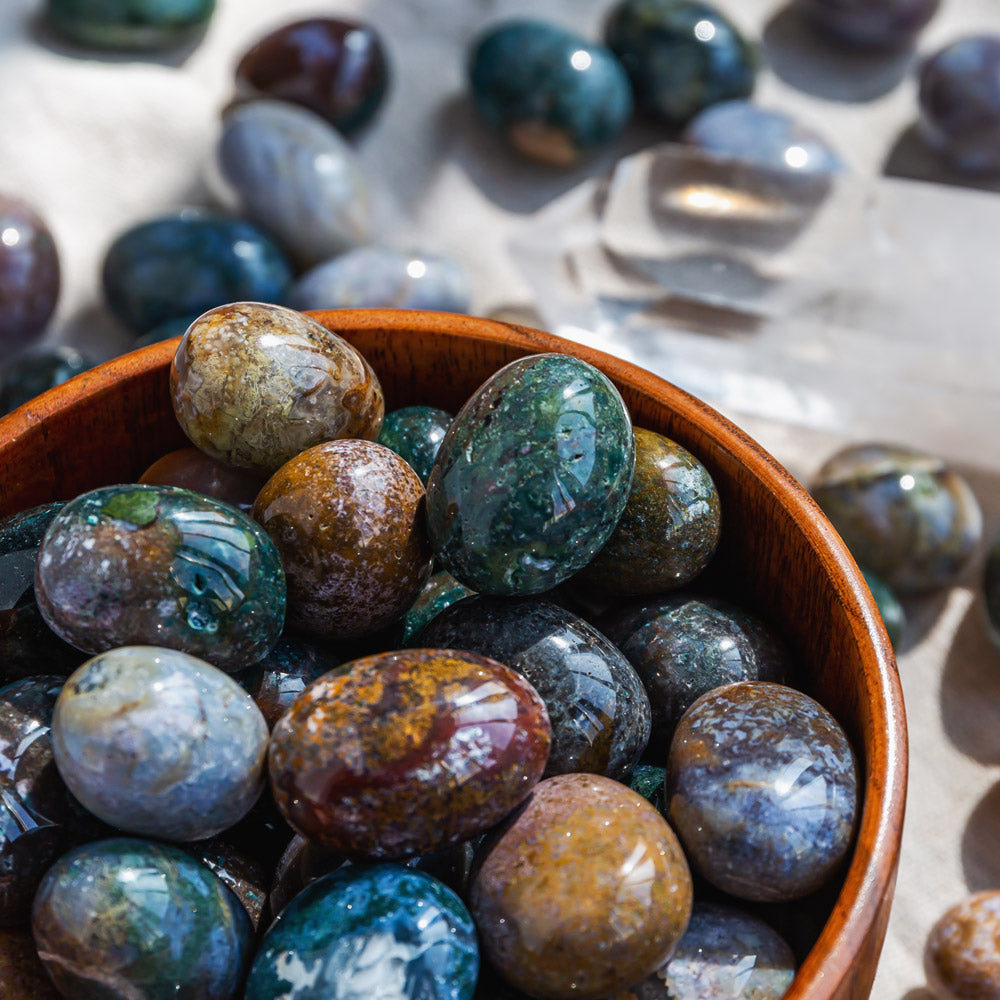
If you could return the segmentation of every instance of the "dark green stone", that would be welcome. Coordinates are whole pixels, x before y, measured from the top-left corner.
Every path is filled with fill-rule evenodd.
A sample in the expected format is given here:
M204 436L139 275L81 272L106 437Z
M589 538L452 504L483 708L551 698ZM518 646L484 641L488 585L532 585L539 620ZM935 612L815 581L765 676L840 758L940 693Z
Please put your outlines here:
M3 368L0 378L0 413L7 413L28 402L44 392L93 367L94 361L73 348L65 346L35 348L18 356Z
M401 625L403 642L407 643L439 614L448 607L471 595L472 591L454 578L449 572L439 572L430 577L417 599L404 616Z
M195 39L208 23L215 7L215 0L48 0L47 17L52 27L70 41L89 48L123 50L153 50L173 47Z
M451 414L443 410L427 406L411 406L386 413L377 441L401 456L414 470L425 485L437 454L453 418Z
M665 793L665 768L647 764L638 764L633 770L628 786L644 797L659 811L664 815L666 806Z
M905 629L906 619L904 608L890 587L877 575L862 567L862 573L878 609L893 647L897 647Z

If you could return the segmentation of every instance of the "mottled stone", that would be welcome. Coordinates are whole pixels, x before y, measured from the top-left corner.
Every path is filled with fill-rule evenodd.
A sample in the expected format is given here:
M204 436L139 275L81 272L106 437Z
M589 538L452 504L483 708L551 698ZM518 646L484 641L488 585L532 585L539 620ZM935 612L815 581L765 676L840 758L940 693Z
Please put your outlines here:
M282 302L292 279L291 264L274 240L251 222L210 213L188 210L139 223L118 236L108 250L103 263L102 278L105 296L111 310L137 334L144 334L165 320L199 314L208 309L233 301Z
M525 677L543 699L552 726L552 744L544 776L574 772L600 773L622 782L645 750L650 731L649 701L637 675L617 647L585 621L561 607L539 598L512 599L473 595L442 611L412 642L418 646L469 650L501 662Z
M422 482L426 484L441 444L453 419L453 415L438 408L420 405L415 405L391 411L386 415L378 438L379 442L399 454L414 470Z
M706 467L681 445L651 431L635 428L635 471L626 506L611 537L594 559L577 574L574 581L622 596L655 594L681 587L701 573L716 550L721 528L720 503L715 485Z
M525 596L551 589L583 567L609 539L626 504L634 467L634 439L628 411L613 384L593 366L569 355L543 354L516 360L493 375L469 399L454 420L441 447L427 486L428 528L440 565L476 592Z
M939 1000L992 1000L1000 994L1000 890L988 890L971 895L945 912L930 931L924 953L924 968L928 985Z
M310 110L280 101L262 100L234 106L224 116L216 157L220 175L236 194L243 212L277 238L302 267L318 263L368 240L372 210L368 182L353 150L334 128Z
M313 683L274 728L269 757L272 792L288 821L299 833L330 850L355 858L392 859L439 850L485 831L523 801L543 772L550 745L550 727L543 703L532 687L510 668L472 653L435 650L405 650L362 658Z
M207 867L174 846L127 838L117 838L86 845L67 853L48 871L34 904L33 931L41 958L61 994L76 1000L107 1000L111 997L141 997L150 1000L229 1000L236 995L251 957L253 935L250 920L238 899Z
M938 458L908 447L879 444L849 445L826 461L816 475L811 492L858 561L883 579L894 590L902 594L952 585L965 570L982 537L982 513L971 489L963 477Z
M666 788L670 820L692 864L711 884L740 899L775 901L800 898L822 886L832 876L851 846L858 803L856 763L849 742L839 724L821 705L795 689L767 682L747 681L721 687L704 695L687 710L676 729L667 766Z
M755 51L732 22L714 6L697 0L624 0L611 9L604 26L605 42L622 62L632 83L637 107L675 127L682 126L706 107L724 101L749 97L753 89L758 59Z
M351 135L372 120L381 105L389 84L389 61L378 33L373 26L358 20L329 17L313 17L283 25L260 39L239 58L235 80L240 92L299 104L319 114L344 135Z
M33 937L29 930L17 928L0 929L0 994L7 1000L60 1000L60 994L56 992L39 958Z
M221 836L183 846L187 852L209 868L223 884L231 890L243 905L255 930L259 928L268 898L268 874L263 864L234 847Z
M458 581L450 573L440 572L431 576L418 596L401 620L401 642L405 645L409 645L414 636L446 608L466 597L471 596L473 592Z
M33 348L19 355L6 364L0 372L0 415L11 411L34 399L46 391L93 367L95 362L84 354L69 346L58 345Z
M475 929L467 910L451 890L424 873L393 865L381 864L337 871L312 883L285 908L263 939L252 966L246 990L246 1000L325 1000L329 998L394 997L409 1000L471 1000L478 970L478 950Z
M175 486L217 499L236 507L245 512L249 512L258 493L266 480L263 475L227 465L195 447L189 447L176 450L163 456L146 469L138 479L140 484Z
M245 690L233 679L205 662L181 652L149 646L125 646L90 659L68 679L57 701L52 723L52 748L62 779L83 805L102 820L126 832L170 840L189 841L212 837L236 823L251 808L263 788L268 729L262 715Z
M183 430L196 446L224 463L268 475L308 447L337 438L377 438L385 412L380 382L362 355L342 338L298 311L256 302L238 302L207 311L188 329L171 364L170 384L175 414Z
M629 782L629 787L644 797L662 814L666 812L665 787L665 768L648 764L639 764L633 769Z
M596 775L573 774L555 776L538 784L522 810L503 826L487 848L471 888L470 903L485 954L508 981L531 994L549 998L600 998L636 982L662 966L688 925L692 899L691 879L681 848L667 822L643 797L615 781Z
M884 624L891 643L894 648L898 646L904 632L906 623L906 617L904 608L890 587L879 577L862 566L862 573L872 595Z
M46 622L59 636L83 651L95 653L130 644L169 646L205 659L228 672L244 668L264 656L276 642L282 630L285 607L285 580L278 552L262 528L238 509L209 497L173 487L131 484L100 488L73 499L54 518L40 547L35 572L35 595Z
M796 5L806 19L821 32L840 44L861 49L895 49L910 45L921 30L935 14L939 6L939 0L796 0Z
M60 268L57 248L47 224L32 207L21 199L0 193L0 342L0 359L24 346L43 333L57 303L60 285Z
M571 166L589 153L615 139L629 121L632 111L631 87L620 64L606 47L558 26L541 20L519 19L492 26L474 42L469 59L469 79L472 99L479 116L523 156L557 166Z
M60 34L75 44L89 48L115 50L153 50L170 48L194 41L205 29L215 9L215 0L47 0L46 13L49 24Z

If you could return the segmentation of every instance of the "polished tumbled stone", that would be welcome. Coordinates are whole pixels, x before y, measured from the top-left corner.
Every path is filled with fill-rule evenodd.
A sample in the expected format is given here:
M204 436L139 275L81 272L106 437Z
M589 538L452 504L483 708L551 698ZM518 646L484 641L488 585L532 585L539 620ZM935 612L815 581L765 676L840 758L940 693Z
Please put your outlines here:
M444 571L431 575L418 596L402 618L400 625L401 644L408 645L413 637L439 614L448 607L466 597L471 596L473 592L455 579L450 573Z
M0 370L0 416L34 399L46 391L93 367L95 363L88 356L67 345L35 346L14 358Z
M215 0L47 0L46 14L50 25L69 40L87 48L118 50L154 50L174 47L194 40L209 22L215 7Z
M986 890L969 896L946 911L930 931L924 952L924 968L928 985L939 1000L990 1000L1000 994L1000 890Z
M386 415L377 441L399 454L414 470L425 485L428 479L440 446L453 419L453 415L439 408L417 405L394 410Z
M906 624L906 615L903 606L890 587L878 576L861 566L863 576L875 602L886 629L888 636L893 647L898 647L903 635Z
M913 42L920 31L931 19L939 7L939 0L796 0L796 4L808 21L828 37L846 46L862 49L889 49L900 48Z

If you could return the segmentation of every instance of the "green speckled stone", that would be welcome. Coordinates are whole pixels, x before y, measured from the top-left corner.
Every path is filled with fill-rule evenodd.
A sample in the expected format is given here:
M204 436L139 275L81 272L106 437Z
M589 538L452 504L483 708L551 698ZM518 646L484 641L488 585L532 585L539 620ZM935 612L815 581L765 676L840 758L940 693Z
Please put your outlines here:
M407 643L439 614L448 607L473 594L471 590L458 581L449 573L442 571L431 576L416 600L404 616L401 623L401 635L403 643Z
M506 595L536 594L552 588L585 566L610 537L626 504L636 458L631 422L623 400L608 378L586 362L568 355L540 354L516 360L493 375L462 407L441 447L427 487L428 527L441 566L476 592Z
M425 486L437 454L453 418L449 412L433 407L419 405L402 408L387 413L377 440L401 456L414 470Z
M906 621L905 610L893 591L879 576L862 567L862 573L876 604L893 647L897 647L905 629Z
M152 50L172 47L194 40L210 19L215 7L215 0L48 0L47 11L48 21L54 29L74 43L91 48L121 50Z
M665 813L665 768L648 764L638 764L633 770L628 786L648 800L661 814Z

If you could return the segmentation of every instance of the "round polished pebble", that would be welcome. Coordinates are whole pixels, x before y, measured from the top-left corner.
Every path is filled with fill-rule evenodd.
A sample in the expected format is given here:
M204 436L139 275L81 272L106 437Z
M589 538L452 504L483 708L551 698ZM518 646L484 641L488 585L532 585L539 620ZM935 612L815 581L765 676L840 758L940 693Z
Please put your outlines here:
M289 295L289 303L300 310L344 308L403 308L465 313L469 311L470 285L467 275L457 262L442 255L417 251L409 252L378 246L365 246L353 249L317 265L297 280Z
M808 21L827 36L844 45L864 49L887 49L900 48L912 43L919 32L931 19L939 7L939 0L796 0L796 5Z
M753 89L757 64L756 53L737 28L714 6L694 0L624 0L611 9L604 26L605 42L622 62L631 80L638 107L676 127L682 126L703 109L719 102L749 97Z
M47 873L35 901L32 926L40 957L61 995L77 1000L107 1000L112 997L140 997L155 1000L183 997L187 1000L228 1000L237 994L251 957L253 933L250 920L238 899L206 866L174 846L124 837L89 844L65 854Z
M599 773L623 782L645 750L650 731L649 701L638 676L618 649L590 624L563 608L539 598L510 599L478 595L460 601L439 613L412 641L419 646L470 650L503 663L525 677L543 699L552 727L552 744L544 776L574 772Z
M902 594L954 584L974 554L982 536L982 515L977 501L966 481L940 459L911 448L880 444L866 444L847 447L830 458L817 472L811 492L858 562L882 578L891 588Z
M409 645L414 636L446 608L466 597L471 596L473 592L455 579L450 573L443 571L431 576L418 596L402 618L400 637L403 645Z
M827 174L845 170L843 162L822 136L783 111L761 108L746 100L733 100L711 105L695 116L688 124L681 136L682 141L715 155L732 158L764 167L793 171L797 174Z
M235 106L225 113L216 157L220 175L236 193L243 211L279 240L302 266L314 265L367 240L371 223L371 198L366 177L351 147L334 128L310 110L279 101L261 100Z
M261 712L239 683L205 662L181 652L149 646L125 646L90 659L68 679L56 703L52 726L54 756L62 778L81 803L102 820L126 832L172 840L189 841L211 837L239 821L253 805L263 788L268 729Z
M171 365L170 387L175 415L184 432L197 447L224 463L268 475L308 447L337 438L377 438L385 412L380 383L368 363L350 344L312 319L293 310L257 302L239 302L209 310L192 325L180 343Z
M206 27L215 9L215 0L47 0L46 13L50 25L70 41L88 48L119 50L152 50L169 48L193 41Z
M483 858L472 885L470 905L485 953L503 976L518 988L542 998L601 998L636 982L663 965L688 925L692 899L690 875L680 845L665 819L641 796L615 781L597 775L569 774L549 778L537 785L524 807L500 831Z
M987 553L984 570L983 583L983 590L987 622L990 634L994 644L1000 647L1000 533L994 539Z
M11 411L34 399L46 391L93 367L95 362L84 354L65 344L33 348L15 357L0 370L0 415Z
M332 639L346 639L374 633L401 618L419 594L430 573L432 557L424 523L424 488L415 472L395 452L373 441L349 440L330 441L304 451L281 467L262 488L254 507L254 517L274 540L284 565L288 583L288 623L307 634Z
M926 142L952 165L962 171L995 173L1000 170L1000 35L974 35L956 40L934 53L924 62L919 74L919 130Z
M21 199L0 193L0 304L0 359L32 341L43 332L56 306L60 285L60 265L56 245L45 222L32 207Z
M346 136L368 124L382 104L389 82L389 64L382 42L374 27L361 21L329 17L315 17L283 25L262 38L241 56L236 71L237 89L250 95L268 97L301 105L319 114Z
M948 910L936 923L929 934L924 953L924 968L928 985L939 1000L993 1000L1000 992L1000 890L988 890L971 895Z
M189 447L176 450L163 456L146 469L138 479L139 484L174 486L212 497L248 512L266 479L262 475L227 465L195 447Z
M613 384L592 365L568 355L540 354L513 361L489 378L461 408L442 444L427 486L427 512L430 537L441 566L476 592L509 595L536 594L553 588L586 565L610 537L627 502L635 461L634 439L628 411Z
M475 929L467 910L451 890L424 873L393 865L381 864L369 867L341 869L315 881L288 904L262 940L247 983L246 1000L324 1000L330 998L391 997L400 1000L472 1000L479 964Z
M568 166L617 137L629 121L632 111L631 87L621 65L605 47L555 25L540 20L518 19L491 27L473 45L469 60L469 77L472 98L477 112L488 125L497 130L516 151L532 159L558 166Z
M266 654L281 635L285 609L285 579L277 550L258 524L229 504L174 487L132 484L99 488L71 500L51 522L39 551L35 575L36 600L47 623L58 635L82 651L97 653L130 643L168 646L204 658L228 672L245 668Z
M425 485L438 452L453 418L452 414L435 407L416 405L390 411L386 415L377 441L398 454L412 467Z
M552 736L544 705L532 687L510 668L473 653L442 650L404 650L361 658L311 684L274 728L269 755L271 787L280 809L296 831L327 849L355 858L391 859L438 850L485 831L523 801L543 772Z
M705 466L682 446L661 435L639 428L635 428L635 471L626 506L610 539L589 564L576 575L573 581L621 596L656 594L683 586L699 574L707 565L717 546L721 528L719 497L714 483Z
M862 574L875 602L886 629L888 636L893 647L898 647L906 626L906 617L904 608L890 587L879 577L862 567Z
M0 983L3 987L4 1000L61 1000L39 959L34 940L29 930L18 928L0 929Z
M826 883L846 855L852 840L858 804L856 763L849 742L837 722L821 705L795 689L769 682L747 681L721 687L702 696L684 714L675 732L667 765L666 789L670 819L692 864L713 885L738 898L760 901L780 901L801 898Z

